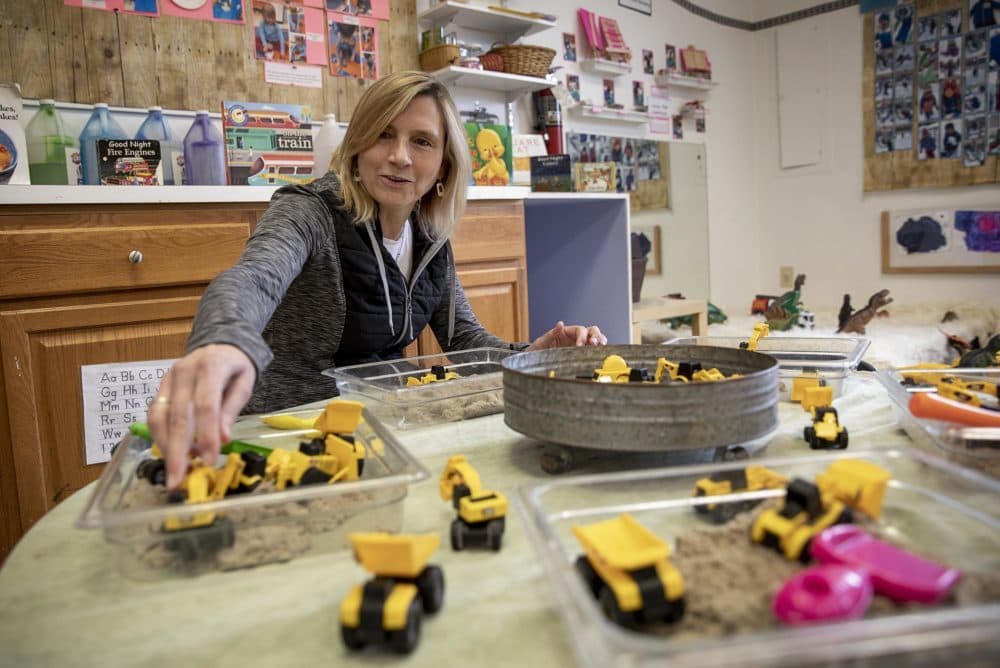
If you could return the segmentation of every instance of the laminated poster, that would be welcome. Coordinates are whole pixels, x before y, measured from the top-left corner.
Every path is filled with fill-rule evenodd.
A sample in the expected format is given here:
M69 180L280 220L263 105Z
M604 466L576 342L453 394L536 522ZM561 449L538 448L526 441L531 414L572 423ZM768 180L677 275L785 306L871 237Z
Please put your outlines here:
M28 184L30 181L26 138L22 122L23 110L20 89L16 83L0 83L0 184Z
M310 107L302 105L223 101L222 117L229 185L274 185L301 184L312 180L313 152Z
M331 75L359 79L377 79L379 71L377 48L376 20L329 12L327 16L329 35L329 58Z
M161 11L163 15L241 24L245 22L243 0L160 0Z
M313 7L302 0L252 0L252 13L251 20L254 27L252 34L253 49L257 59L277 63L325 65L324 15L321 8Z
M326 0L326 7L329 11L352 16L381 20L389 20L389 0Z
M158 3L170 0L64 0L65 6L137 14L149 16L159 16Z

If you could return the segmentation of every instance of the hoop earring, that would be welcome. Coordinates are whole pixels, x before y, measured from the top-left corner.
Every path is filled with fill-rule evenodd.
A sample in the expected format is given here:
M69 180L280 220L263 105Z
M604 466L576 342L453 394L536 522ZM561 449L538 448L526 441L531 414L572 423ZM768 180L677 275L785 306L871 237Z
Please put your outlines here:
M361 177L360 172L356 167L353 171L352 175L353 181L357 182L361 182Z
M439 198L443 197L445 190L443 183L439 180L436 184L436 193Z

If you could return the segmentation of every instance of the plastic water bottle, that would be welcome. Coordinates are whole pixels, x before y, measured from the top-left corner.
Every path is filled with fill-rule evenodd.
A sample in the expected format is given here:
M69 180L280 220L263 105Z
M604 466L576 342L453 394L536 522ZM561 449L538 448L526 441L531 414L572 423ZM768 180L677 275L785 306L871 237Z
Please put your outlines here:
M98 139L113 140L125 140L129 138L125 132L111 116L106 103L99 103L94 105L93 113L85 125L80 137L81 160L83 171L83 182L87 185L96 185L100 184L97 150L97 143Z
M67 150L77 147L76 139L66 133L62 118L56 109L54 99L40 100L39 110L28 124L25 131L28 147L30 180L32 184L66 185L70 183L67 167ZM71 185L76 185L75 178Z
M207 111L201 110L196 113L196 117L183 142L184 162L184 182L188 185L227 185L225 148L221 133L214 126Z
M175 140L168 124L163 115L161 107L156 106L149 109L147 117L140 126L135 138L139 140L154 140L159 141L160 147L163 181L163 185L172 185L176 183L173 169L175 156L183 151L181 144Z
M313 152L314 158L313 177L318 178L327 173L333 153L338 148L347 130L338 124L334 113L329 113L325 115L315 139Z

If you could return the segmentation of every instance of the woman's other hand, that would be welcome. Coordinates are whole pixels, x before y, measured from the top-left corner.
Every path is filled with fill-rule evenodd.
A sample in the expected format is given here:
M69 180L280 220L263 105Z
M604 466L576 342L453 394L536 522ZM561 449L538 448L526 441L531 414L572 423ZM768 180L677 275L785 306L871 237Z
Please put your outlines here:
M592 325L587 327L576 325L567 326L560 320L554 327L538 338L525 350L529 351L561 347L566 347L590 345L607 345L607 339L601 332L598 326Z
M162 381L157 396L149 407L147 419L154 440L162 450L167 472L167 488L174 489L181 483L186 472L189 452L194 452L210 465L215 463L221 444L231 441L231 429L236 417L250 398L256 377L256 369L247 355L237 347L226 344L211 344L196 349L176 362Z

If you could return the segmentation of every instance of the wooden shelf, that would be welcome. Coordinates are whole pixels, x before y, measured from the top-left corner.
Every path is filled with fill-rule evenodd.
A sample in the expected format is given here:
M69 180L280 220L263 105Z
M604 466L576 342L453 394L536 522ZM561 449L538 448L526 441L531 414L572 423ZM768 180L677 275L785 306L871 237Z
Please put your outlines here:
M503 41L510 43L521 37L539 32L557 26L554 22L531 18L489 9L485 7L446 1L435 5L419 13L417 18L421 28L439 26L452 22L459 27L493 33L503 36Z
M656 85L660 86L688 88L703 90L709 90L718 85L718 82L702 78L692 77L685 76L677 73L663 74L657 73L654 77L654 81Z
M616 61L594 58L580 60L580 68L587 73L605 75L614 77L626 75L631 73L632 69L630 64Z
M451 66L428 73L433 77L446 85L498 91L519 95L552 87L556 83L546 79L486 70L478 70L456 66Z
M650 117L648 113L622 109L621 110L581 103L580 105L570 108L577 114L583 118L589 118L617 122L639 124L648 122Z

